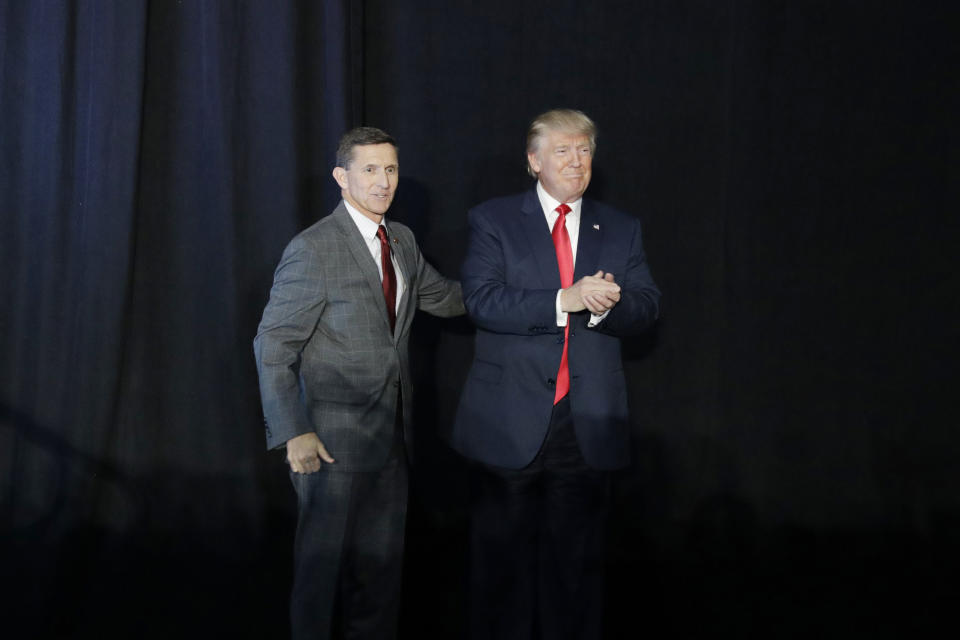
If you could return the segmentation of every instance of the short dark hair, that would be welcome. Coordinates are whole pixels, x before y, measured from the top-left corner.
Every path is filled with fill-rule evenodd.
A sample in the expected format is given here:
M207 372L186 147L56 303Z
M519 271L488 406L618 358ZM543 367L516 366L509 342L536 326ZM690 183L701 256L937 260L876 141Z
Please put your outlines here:
M394 138L382 130L374 127L357 127L345 133L340 140L336 154L337 166L347 169L352 157L354 147L359 146L382 144L390 144L398 151L398 146Z

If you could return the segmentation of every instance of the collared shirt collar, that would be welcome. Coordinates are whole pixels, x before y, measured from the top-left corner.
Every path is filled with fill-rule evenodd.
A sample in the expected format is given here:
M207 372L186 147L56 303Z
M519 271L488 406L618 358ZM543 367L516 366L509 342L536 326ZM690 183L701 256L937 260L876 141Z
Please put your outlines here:
M538 179L536 189L538 197L545 215L555 218L555 214L550 216L561 203L548 194ZM575 201L566 203L572 209L567 215L567 219L579 220L582 202L582 197Z
M364 238L369 242L372 238L376 238L377 234L377 230L380 225L361 213L345 199L343 201L348 212ZM381 222L385 227L385 216Z

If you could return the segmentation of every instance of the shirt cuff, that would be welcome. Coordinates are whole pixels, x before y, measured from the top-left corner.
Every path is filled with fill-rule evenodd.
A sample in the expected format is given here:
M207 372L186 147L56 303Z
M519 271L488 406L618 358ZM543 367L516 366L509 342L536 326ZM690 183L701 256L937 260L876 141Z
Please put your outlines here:
M562 290L558 290L555 303L556 323L557 327L564 327L567 325L568 317L568 313L561 310L561 298Z
M588 328L594 327L601 323L607 316L610 311L609 309L600 315L598 315L591 313L591 317L588 323Z

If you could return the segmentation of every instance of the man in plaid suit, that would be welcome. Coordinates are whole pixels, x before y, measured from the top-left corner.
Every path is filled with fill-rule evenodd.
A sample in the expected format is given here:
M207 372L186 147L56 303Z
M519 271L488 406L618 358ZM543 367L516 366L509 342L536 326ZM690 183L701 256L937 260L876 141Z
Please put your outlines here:
M388 638L396 636L407 498L407 458L412 411L408 342L412 320L417 308L442 317L463 314L460 284L442 276L423 259L410 228L384 218L398 183L397 145L392 137L377 128L361 127L346 133L339 144L333 176L342 189L343 200L332 213L296 236L284 250L254 343L269 449L285 447L298 502L294 585L290 604L293 638L328 638L334 633L334 605L337 601L344 638Z

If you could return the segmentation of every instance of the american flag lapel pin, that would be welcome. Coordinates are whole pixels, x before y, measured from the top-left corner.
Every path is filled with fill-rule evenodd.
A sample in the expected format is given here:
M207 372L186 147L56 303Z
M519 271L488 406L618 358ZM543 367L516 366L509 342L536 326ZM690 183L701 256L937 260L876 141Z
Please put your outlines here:
M599 224L594 224L592 225L594 230L599 230L600 228Z

